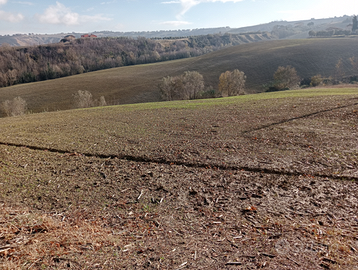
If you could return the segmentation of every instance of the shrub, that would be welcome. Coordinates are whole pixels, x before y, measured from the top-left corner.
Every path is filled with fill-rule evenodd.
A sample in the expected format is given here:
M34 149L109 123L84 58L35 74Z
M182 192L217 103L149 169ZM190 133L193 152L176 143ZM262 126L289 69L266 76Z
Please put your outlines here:
M202 98L215 98L219 96L219 95L218 91L211 86L208 87L204 90L200 96Z
M300 87L306 88L310 86L311 82L311 78L303 78L300 82Z
M310 86L316 87L317 86L321 84L323 80L322 76L320 75L315 75L317 76L313 76L311 79Z

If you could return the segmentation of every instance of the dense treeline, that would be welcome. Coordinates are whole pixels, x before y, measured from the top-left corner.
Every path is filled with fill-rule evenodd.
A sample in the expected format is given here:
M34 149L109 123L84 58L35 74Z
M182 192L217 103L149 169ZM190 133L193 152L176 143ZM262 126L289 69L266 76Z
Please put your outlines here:
M314 30L309 31L309 36L312 37L327 37L340 36L355 35L355 33L351 33L353 32L349 30L337 29L331 29L331 30L313 31Z
M0 47L0 87L10 86L15 84L32 82L57 78L98 70L131 65L157 62L191 57L201 55L218 49L224 47L243 43L243 38L239 35L233 35L227 34L221 35L211 35L185 38L180 40L154 40L143 38L134 39L130 38L86 38L76 39L67 44L63 43L28 47L24 48L4 47Z

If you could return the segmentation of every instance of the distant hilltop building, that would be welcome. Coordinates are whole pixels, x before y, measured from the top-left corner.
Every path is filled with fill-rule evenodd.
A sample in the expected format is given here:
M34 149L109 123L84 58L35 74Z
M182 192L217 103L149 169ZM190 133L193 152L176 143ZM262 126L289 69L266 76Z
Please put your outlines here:
M62 38L60 42L66 43L67 42L71 42L71 41L76 39L77 38L73 35L69 35L65 36L63 39Z
M80 38L97 38L97 36L93 34L85 34L80 36L82 37Z

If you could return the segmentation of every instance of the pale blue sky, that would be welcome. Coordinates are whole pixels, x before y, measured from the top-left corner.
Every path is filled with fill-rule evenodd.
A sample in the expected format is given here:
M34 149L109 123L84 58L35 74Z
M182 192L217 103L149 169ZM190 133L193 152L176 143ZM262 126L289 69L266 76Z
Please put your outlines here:
M228 26L234 28L265 23L272 21L281 20L293 21L314 18L318 19L346 15L352 15L358 12L358 8L354 9L356 1L352 0L236 0L103 0L99 1L91 0L60 0L56 1L48 0L0 0L0 35L19 33L34 33L87 32L107 30L112 31L145 31L179 29L188 29L218 27Z

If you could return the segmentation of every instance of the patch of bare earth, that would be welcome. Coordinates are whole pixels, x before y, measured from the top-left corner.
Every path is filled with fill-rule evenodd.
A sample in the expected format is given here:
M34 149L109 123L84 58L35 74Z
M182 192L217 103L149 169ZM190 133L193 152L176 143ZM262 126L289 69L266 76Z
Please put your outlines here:
M101 132L82 133L82 142L77 139L79 131L62 139L41 134L43 126L37 126L38 133L33 138L17 136L7 138L12 145L1 144L0 149L0 199L2 203L0 215L0 257L4 269L268 269L356 269L358 265L358 245L357 126L358 120L356 100L345 97L333 98L263 101L258 104L241 104L197 110L159 110L142 113L126 112L118 122L127 122L115 125L115 112L106 114L107 121L100 119L86 127ZM40 140L44 147L53 142L48 152L41 148ZM58 127L49 126L55 137ZM68 131L63 126L63 135Z

